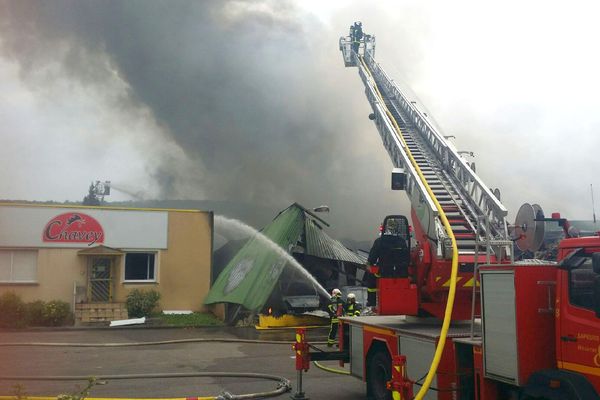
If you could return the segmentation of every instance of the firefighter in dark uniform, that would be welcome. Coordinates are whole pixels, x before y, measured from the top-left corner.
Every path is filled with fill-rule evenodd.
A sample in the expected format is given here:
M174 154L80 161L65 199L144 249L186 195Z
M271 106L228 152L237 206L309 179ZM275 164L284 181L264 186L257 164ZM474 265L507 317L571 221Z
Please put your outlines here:
M361 22L355 22L352 31L352 44L354 52L358 54L359 47L360 45L360 41L363 37L362 24Z
M367 307L375 307L377 300L377 280L380 276L378 272L371 271L369 265L367 265L367 269L365 273L363 281L367 289Z
M339 322L339 316L342 316L344 311L345 306L344 302L341 297L341 291L337 288L332 290L332 295L327 310L329 314L330 320L330 329L327 342L327 347L332 347L336 342L336 338L338 330Z
M368 260L369 264L378 266L381 277L408 277L408 269L409 253L405 239L401 235L399 224L397 220L393 219L387 219L386 225L383 229L383 234L375 240L369 254Z
M344 315L352 317L356 316L360 316L362 308L361 304L356 302L356 297L354 293L350 293L347 295L347 299L346 304L344 310Z
M367 276L368 290L373 287L376 288L376 278L383 277L395 277L404 278L408 277L408 266L410 254L405 239L401 236L400 227L398 221L390 218L386 222L386 226L382 228L383 234L375 240L368 256L368 265L377 266L378 272L371 277ZM374 284L369 280L375 280ZM371 297L368 302L371 303ZM369 291L369 294L373 292Z

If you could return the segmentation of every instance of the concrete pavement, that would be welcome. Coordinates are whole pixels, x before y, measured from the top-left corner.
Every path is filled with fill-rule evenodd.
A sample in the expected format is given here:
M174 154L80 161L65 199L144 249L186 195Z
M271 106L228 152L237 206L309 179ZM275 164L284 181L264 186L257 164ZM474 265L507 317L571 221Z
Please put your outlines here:
M215 372L256 372L283 376L289 379L295 390L296 374L291 346L287 344L197 343L184 343L153 346L107 348L87 347L0 347L0 376L82 375L88 376L126 374L194 372L208 371ZM251 328L142 329L16 332L0 332L0 342L32 342L109 343L140 342L198 338L235 338L294 341L294 331L276 331L258 332ZM187 397L215 395L225 391L235 394L273 390L277 383L263 380L234 378L171 378L163 379L111 380L106 385L96 386L91 393L91 397ZM304 376L304 390L311 399L364 399L365 388L361 381L353 377L329 373L312 366L310 371ZM85 382L62 382L29 381L21 382L27 395L55 395L74 392L79 387L83 387ZM0 395L13 395L15 382L0 380ZM309 341L323 341L326 337L326 329L309 330ZM325 363L337 369L337 363ZM290 398L288 393L280 398Z

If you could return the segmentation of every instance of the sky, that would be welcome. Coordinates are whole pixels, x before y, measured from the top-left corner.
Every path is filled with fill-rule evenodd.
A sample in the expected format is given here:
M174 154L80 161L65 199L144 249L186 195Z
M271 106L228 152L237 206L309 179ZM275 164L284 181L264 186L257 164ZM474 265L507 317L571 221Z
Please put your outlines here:
M155 199L233 200L279 210L296 201L310 208L327 203L334 236L361 240L375 237L379 222L386 214L411 212L404 193L389 190L391 164L368 114L370 110L356 68L344 68L337 41L354 21L361 20L365 31L377 37L376 59L391 77L408 85L459 149L473 151L478 174L490 188L499 188L511 222L522 202L539 203L547 214L557 210L570 219L592 219L591 183L600 202L599 156L600 53L596 51L600 28L594 19L600 8L592 2L505 1L500 3L468 1L242 1L8 1L0 1L0 199L74 201L83 199L91 180L112 180L114 188L110 200Z

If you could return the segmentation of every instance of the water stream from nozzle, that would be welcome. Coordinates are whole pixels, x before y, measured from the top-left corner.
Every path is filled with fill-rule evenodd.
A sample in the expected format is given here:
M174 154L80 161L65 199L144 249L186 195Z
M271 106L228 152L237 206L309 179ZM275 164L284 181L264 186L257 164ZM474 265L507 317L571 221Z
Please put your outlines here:
M226 229L234 229L255 238L266 247L285 259L290 266L310 282L317 291L320 296L329 297L329 294L325 288L295 259L286 251L266 236L254 228L238 220L229 218L219 215L214 215L214 220L215 226Z

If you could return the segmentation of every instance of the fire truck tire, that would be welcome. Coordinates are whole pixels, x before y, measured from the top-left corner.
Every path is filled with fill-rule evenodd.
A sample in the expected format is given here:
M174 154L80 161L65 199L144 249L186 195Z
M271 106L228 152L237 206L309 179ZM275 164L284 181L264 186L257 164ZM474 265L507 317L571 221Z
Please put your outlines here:
M382 346L377 346L367 359L367 395L370 400L391 400L392 398L391 392L387 389L386 384L391 378L391 358L386 348Z
M561 370L552 369L538 371L532 374L523 390L524 399L564 400L600 400L600 396L595 390L592 384L583 375L573 372ZM559 382L558 386L551 382Z

